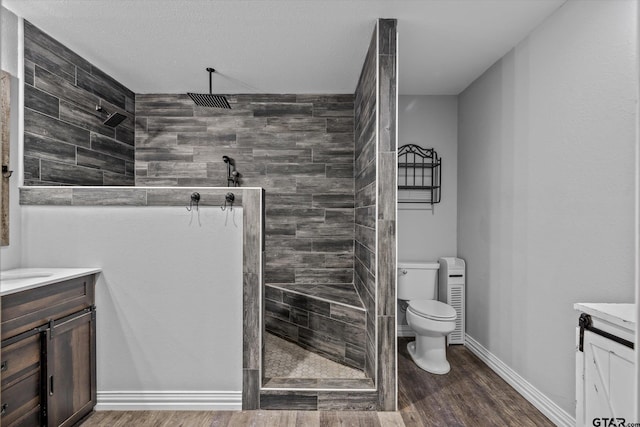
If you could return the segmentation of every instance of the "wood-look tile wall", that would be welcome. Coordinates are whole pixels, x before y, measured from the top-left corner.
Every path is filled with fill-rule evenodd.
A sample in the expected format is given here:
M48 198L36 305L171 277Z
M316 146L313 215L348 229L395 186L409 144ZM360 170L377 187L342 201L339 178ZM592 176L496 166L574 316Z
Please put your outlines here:
M24 29L24 185L134 185L134 93L69 49L25 20ZM95 111L96 105L102 105L109 113L118 112L128 117L116 129L102 125L107 113Z
M377 183L377 258L377 293L378 363L377 368L378 410L394 412L397 408L396 289L397 270L396 257L397 151L396 145L397 89L397 56L396 51L397 21L393 19L379 19L378 24L378 97L377 108L378 112Z
M376 254L376 204L377 200L376 185L376 126L377 106L376 89L377 77L376 62L377 44L376 31L374 31L365 60L355 94L355 202L356 206L355 225L355 233L354 284L367 311L365 361L365 370L369 378L375 378L376 368L376 310L375 306L376 290L376 270L375 266Z
M225 154L235 160L235 168L241 173L241 186L263 187L266 191L266 252L265 283L353 283L354 214L354 186L353 95L229 95L231 110L197 107L187 95L165 94L137 94L136 99L136 185L153 186L225 186L227 170L222 158Z
M364 349L366 336L365 332L366 318L366 313L364 309L328 301L328 299L319 299L269 285L265 285L264 304L264 315L265 328L268 332L293 342L304 348L319 354L327 358L348 366L363 370L365 365Z

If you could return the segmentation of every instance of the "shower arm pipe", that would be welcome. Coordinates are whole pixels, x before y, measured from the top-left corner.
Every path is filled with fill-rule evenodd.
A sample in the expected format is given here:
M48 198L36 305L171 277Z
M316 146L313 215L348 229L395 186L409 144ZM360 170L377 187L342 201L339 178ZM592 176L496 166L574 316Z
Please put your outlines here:
M212 94L212 82L213 74L216 70L215 69L211 67L207 67L206 70L207 71L209 72L209 93Z

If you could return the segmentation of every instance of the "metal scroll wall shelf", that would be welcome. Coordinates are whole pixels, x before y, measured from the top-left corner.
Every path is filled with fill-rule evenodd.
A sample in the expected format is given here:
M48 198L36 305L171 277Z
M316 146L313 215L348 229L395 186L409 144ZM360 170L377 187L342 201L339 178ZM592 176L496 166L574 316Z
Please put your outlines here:
M398 199L398 203L427 203L433 205L440 202L441 198L441 170L442 160L434 149L430 148L426 149L414 144L407 144L398 148L398 188L399 192Z

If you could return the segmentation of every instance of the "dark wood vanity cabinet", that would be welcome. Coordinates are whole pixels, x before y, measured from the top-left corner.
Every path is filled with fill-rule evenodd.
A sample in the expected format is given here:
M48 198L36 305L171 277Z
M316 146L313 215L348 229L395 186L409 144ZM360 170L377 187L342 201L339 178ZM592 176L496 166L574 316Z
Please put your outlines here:
M94 274L8 295L2 297L2 346L0 371L1 381L1 426L72 426L92 411L96 401L96 354Z

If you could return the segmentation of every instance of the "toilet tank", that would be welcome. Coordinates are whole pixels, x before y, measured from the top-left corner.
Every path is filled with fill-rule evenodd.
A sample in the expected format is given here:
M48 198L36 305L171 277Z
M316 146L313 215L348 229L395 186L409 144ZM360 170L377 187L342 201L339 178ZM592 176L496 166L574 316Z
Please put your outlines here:
M403 300L436 299L437 285L437 279L439 266L439 262L411 263L405 263L399 262L398 267L397 298Z

